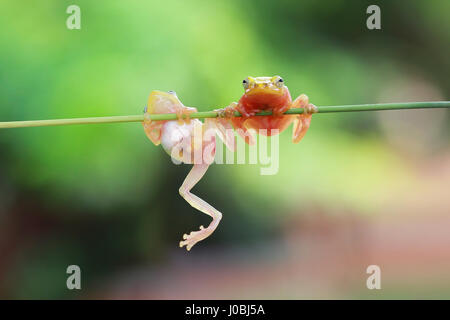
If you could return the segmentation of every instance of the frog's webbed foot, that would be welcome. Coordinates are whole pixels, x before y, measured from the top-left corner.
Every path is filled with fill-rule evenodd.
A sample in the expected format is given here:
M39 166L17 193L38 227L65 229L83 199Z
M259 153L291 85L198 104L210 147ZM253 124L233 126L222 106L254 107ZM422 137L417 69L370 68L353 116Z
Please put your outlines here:
M188 251L198 242L206 238L212 234L217 227L222 217L221 213L205 201L190 192L190 191L203 176L208 168L208 164L198 164L194 165L179 190L180 194L191 206L204 213L212 217L213 219L207 228L200 226L200 231L193 231L189 234L184 234L183 239L179 244L180 247L186 246Z
M185 246L188 251L198 242L206 238L214 231L215 227L213 228L208 227L206 229L202 226L200 226L200 230L198 231L193 231L188 234L184 234L183 237L184 240L179 242L179 246L181 247Z
M304 108L304 113L302 114L296 115L296 120L295 118L294 125L292 139L294 143L298 143L305 135L307 131L310 126L311 119L313 113L317 113L318 111L317 107L309 102L309 98L304 94L301 94L292 104L292 108Z

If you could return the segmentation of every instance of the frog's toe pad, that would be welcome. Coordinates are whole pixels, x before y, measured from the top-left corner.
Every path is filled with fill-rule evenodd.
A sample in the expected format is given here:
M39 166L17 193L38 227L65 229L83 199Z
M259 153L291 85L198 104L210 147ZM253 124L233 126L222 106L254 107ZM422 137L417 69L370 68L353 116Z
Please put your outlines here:
M179 241L179 246L180 248L184 246L185 246L188 251L198 242L202 240L207 237L210 233L208 229L206 229L202 226L200 226L200 230L198 231L192 231L189 235L184 233L183 237L183 241Z
M218 115L218 118L231 118L235 116L235 106L236 105L232 104L222 109L217 109L213 110L216 111Z
M314 105L310 103L311 104L309 104L305 107L305 111L307 114L311 114L316 113L318 112L318 108Z

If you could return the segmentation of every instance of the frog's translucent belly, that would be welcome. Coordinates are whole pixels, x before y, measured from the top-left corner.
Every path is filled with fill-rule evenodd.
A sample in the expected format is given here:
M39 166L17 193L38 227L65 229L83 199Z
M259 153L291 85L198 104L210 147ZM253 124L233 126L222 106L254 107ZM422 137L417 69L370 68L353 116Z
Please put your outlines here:
M210 162L210 157L214 157L215 151L215 136L211 134L204 136L203 125L201 121L197 119L193 119L188 123L183 122L182 125L176 121L167 121L163 126L161 137L161 144L163 148L173 159L189 164L195 163L197 164ZM203 158L208 155L208 159Z

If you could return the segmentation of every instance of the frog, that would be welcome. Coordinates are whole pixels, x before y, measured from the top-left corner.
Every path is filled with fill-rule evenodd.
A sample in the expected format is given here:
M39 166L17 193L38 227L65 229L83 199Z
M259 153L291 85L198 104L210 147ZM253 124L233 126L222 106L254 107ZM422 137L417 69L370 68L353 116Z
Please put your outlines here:
M197 112L197 108L185 106L174 91L152 91L145 109L143 125L147 137L156 145L162 145L163 149L175 160L180 163L194 164L179 189L179 194L194 208L210 216L212 220L206 228L202 225L199 230L184 234L178 245L190 251L194 245L212 235L218 226L222 218L222 213L204 200L191 193L191 189L200 181L213 161L216 150L216 135L221 139L229 150L236 151L234 130L249 144L255 144L254 131L269 136L275 135L286 129L290 124L294 123L292 138L294 143L299 142L304 136L310 125L312 113L317 112L317 107L310 103L308 98L304 93L293 101L289 91L280 75L271 77L248 77L243 80L244 93L238 102L234 102L224 108L216 109L217 118L206 118L203 123L198 119L189 119L192 113ZM175 120L163 120L155 121L151 120L151 114L173 113L177 115ZM303 114L284 115L284 112L292 108L304 108ZM260 111L270 111L271 115L255 116ZM236 112L240 113L241 117L236 117Z
M146 135L155 145L162 145L163 149L170 155L175 163L194 164L179 189L179 193L192 207L212 217L210 224L205 228L202 224L198 230L183 235L183 239L179 243L179 247L185 247L189 252L195 244L211 235L216 229L222 218L222 213L204 200L191 193L191 189L202 179L214 159L216 148L216 134L222 139L224 143L231 151L235 150L234 136L228 134L233 127L226 123L219 124L213 117L202 122L198 119L190 119L190 114L197 112L197 108L185 106L174 91L167 92L155 90L150 93L147 105L144 109L144 119L143 124ZM177 120L151 121L150 114L173 113L177 115Z
M318 108L309 102L309 97L305 94L301 94L293 102L289 90L281 76L276 75L271 77L264 76L260 77L255 77L249 76L242 81L244 93L238 101L232 103L227 107L217 110L220 116L218 120L222 125L226 125L225 122L231 122L235 130L247 143L251 145L255 144L255 133L270 136L281 133L292 123L294 124L293 128L292 139L293 143L298 143L305 135L311 123L312 114L318 112ZM303 114L287 115L282 115L288 110L292 108L304 108ZM258 116L254 116L258 113L263 111L270 111L271 115ZM236 111L240 113L241 117L234 117Z

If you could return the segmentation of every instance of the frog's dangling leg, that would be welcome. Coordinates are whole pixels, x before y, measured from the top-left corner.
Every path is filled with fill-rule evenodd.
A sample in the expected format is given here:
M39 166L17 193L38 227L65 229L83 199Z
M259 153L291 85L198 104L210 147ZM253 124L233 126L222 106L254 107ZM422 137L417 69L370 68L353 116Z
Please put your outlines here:
M190 192L190 191L198 182L203 176L207 170L209 165L207 164L195 164L192 168L179 190L180 194L191 206L204 213L214 218L207 228L200 226L200 231L192 231L189 235L184 233L183 237L184 241L180 241L179 246L181 247L185 246L188 251L198 242L206 238L212 234L217 227L222 217L221 211L220 212L203 200Z
M294 143L298 143L305 135L310 125L312 114L318 111L317 107L309 103L309 98L305 94L301 94L292 104L292 108L304 108L304 113L295 116L296 118L294 122L293 132L292 139Z

